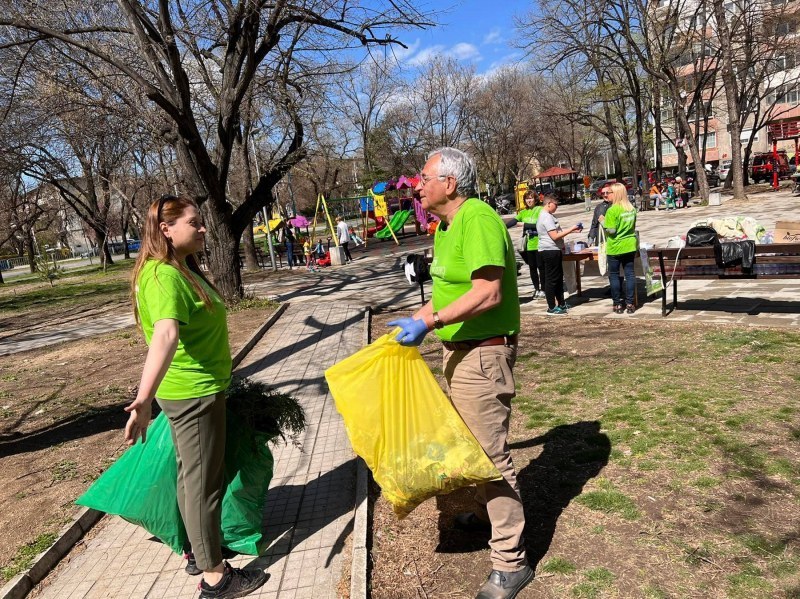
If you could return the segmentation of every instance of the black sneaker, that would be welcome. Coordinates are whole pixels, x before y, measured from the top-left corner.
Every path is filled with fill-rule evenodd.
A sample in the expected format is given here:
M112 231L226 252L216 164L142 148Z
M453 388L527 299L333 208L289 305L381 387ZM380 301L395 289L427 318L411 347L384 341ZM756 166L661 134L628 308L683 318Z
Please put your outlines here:
M248 570L233 568L225 561L223 577L217 585L210 586L204 580L197 586L200 591L200 599L231 599L246 596L263 585L268 580L268 574L260 570Z
M187 561L185 568L186 573L193 576L197 575L202 574L202 570L197 567L195 558L193 552L184 553L184 557Z

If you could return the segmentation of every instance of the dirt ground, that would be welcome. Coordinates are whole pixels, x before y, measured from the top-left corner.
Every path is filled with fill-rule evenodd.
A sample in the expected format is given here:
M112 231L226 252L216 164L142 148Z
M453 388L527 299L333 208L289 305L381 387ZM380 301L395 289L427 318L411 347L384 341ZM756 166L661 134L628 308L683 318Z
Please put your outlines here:
M52 346L43 349L0 357L0 520L0 569L8 566L21 547L48 533L56 533L78 511L73 502L110 464L124 449L122 430L127 417L122 408L132 399L146 353L146 346L140 332L132 327L96 337ZM231 312L228 319L232 351L237 351L276 308L263 307ZM15 318L16 329L25 330L47 321L62 322L88 313L71 307L61 309L35 310ZM121 310L130 309L124 304L119 304Z
M537 577L518 597L550 599L569 597L747 597L800 597L798 522L800 514L797 394L800 389L800 338L797 334L661 321L579 321L527 316L524 320L515 375L518 391L512 414L510 441L526 512L526 548ZM453 515L472 509L471 491L466 489L424 502L404 520L398 520L373 483L370 580L372 599L473 597L490 570L488 538L452 530ZM420 350L441 383L441 344L427 340ZM373 339L385 333L390 315L378 314L373 321ZM631 384L620 391L611 381L613 371L629 377ZM663 397L650 391L653 379L664 391ZM597 497L611 502L592 504Z

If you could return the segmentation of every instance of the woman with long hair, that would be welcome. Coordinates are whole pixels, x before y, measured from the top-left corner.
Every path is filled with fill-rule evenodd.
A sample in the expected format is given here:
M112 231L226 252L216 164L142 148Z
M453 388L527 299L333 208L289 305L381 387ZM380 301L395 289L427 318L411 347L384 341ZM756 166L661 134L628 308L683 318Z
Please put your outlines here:
M236 569L223 560L221 541L221 505L223 493L226 422L224 392L231 380L231 362L224 302L199 267L196 255L204 249L206 230L196 203L188 197L164 196L148 208L140 252L133 270L131 284L134 315L145 336L148 350L136 398L125 410L131 414L125 428L125 440L131 446L141 437L144 443L154 397L168 418L177 458L177 496L179 509L191 547L186 572L204 575L199 587L202 599L241 597L260 587L266 580L265 572Z
M635 231L636 223L636 210L629 200L625 186L619 182L611 186L612 194L612 203L601 222L606 234L607 241L608 275L610 283L613 303L613 311L618 314L625 312L632 315L636 309L634 301L636 280L635 282L634 268L638 242ZM620 268L624 271L625 291L625 298L622 297L622 278L620 274Z
M535 191L531 190L524 194L524 200L526 208L518 212L516 220L523 223L522 235L526 237L526 249L521 254L524 261L529 267L531 281L533 285L533 292L532 299L540 299L545 297L544 290L544 271L539 269L538 256L539 240L536 225L541 212L542 208Z

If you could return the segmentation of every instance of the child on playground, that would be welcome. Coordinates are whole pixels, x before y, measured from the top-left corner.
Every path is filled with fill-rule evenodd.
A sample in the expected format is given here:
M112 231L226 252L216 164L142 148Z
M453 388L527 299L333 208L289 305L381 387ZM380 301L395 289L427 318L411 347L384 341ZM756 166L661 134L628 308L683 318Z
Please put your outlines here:
M316 272L318 269L316 266L316 260L313 252L312 251L310 240L306 239L304 242L303 247L304 254L306 261L306 267L308 271Z
M321 239L318 239L313 251L316 258L324 258L326 255L326 251L322 243Z
M353 227L350 227L349 231L350 235L350 238L354 241L355 245L355 246L364 245L365 245L364 239L360 237L357 232Z

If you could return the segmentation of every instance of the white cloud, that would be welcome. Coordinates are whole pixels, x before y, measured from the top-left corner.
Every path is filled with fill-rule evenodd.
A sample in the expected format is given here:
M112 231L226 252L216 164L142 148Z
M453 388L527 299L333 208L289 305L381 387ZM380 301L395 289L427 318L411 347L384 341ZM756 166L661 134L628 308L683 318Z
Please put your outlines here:
M485 36L482 43L484 45L491 45L500 44L504 41L498 28L494 28L487 34Z
M407 61L409 65L416 66L420 66L428 62L437 55L443 55L446 46L440 45L434 45L420 51L415 55L413 56Z
M458 60L477 62L483 59L476 45L464 42L460 42L448 48L441 44L430 46L421 50L406 60L407 64L414 66L420 66L427 63L437 56L450 56ZM415 45L415 48L419 45Z
M455 45L448 51L448 54L459 60L480 60L481 57L478 48L472 44L463 42Z
M402 46L396 45L391 46L392 51L397 61L402 62L409 58L411 56L417 51L421 44L419 37L413 43L409 44L407 48L403 48Z

